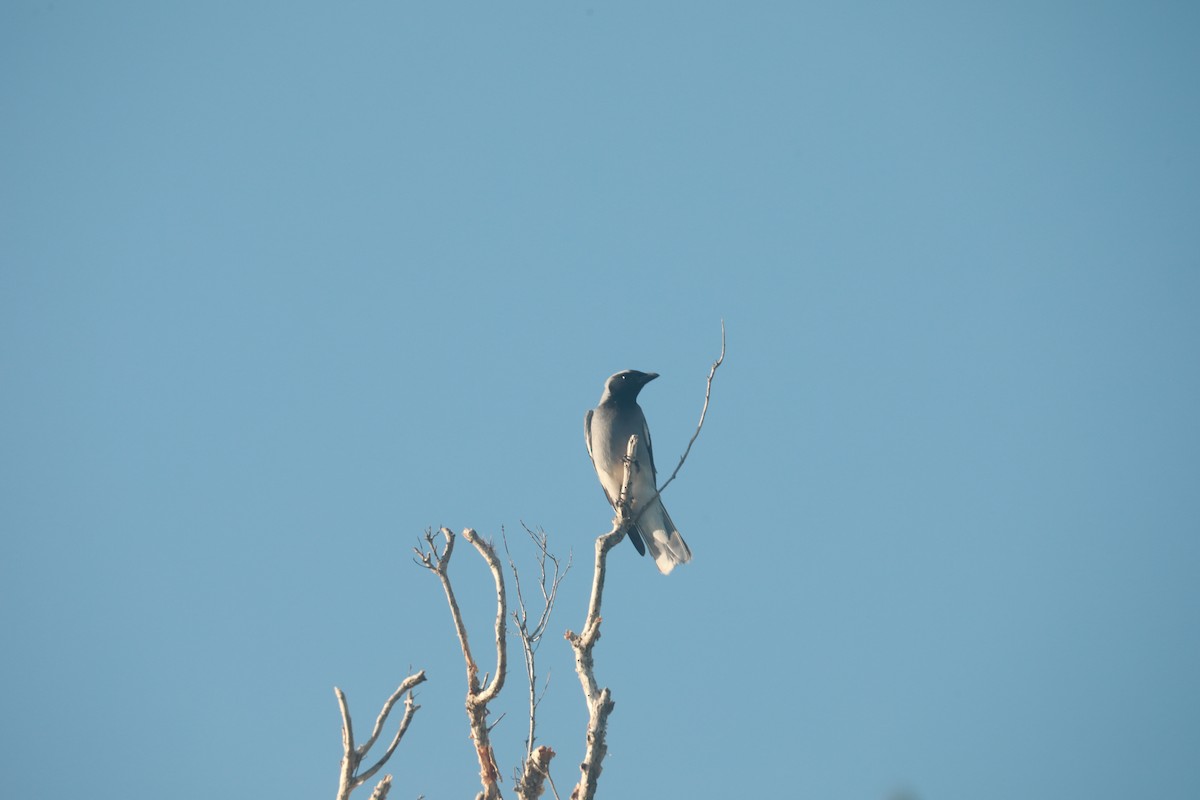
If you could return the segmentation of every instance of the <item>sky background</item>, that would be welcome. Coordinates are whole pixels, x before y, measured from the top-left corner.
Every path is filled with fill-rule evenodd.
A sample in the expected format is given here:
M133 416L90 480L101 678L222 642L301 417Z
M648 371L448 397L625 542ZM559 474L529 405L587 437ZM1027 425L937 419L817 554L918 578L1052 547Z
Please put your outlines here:
M729 342L704 431L665 501L696 557L666 579L624 543L613 553L596 674L616 699L600 796L1002 799L1200 797L1200 7L1192 3L244 2L7 2L0 5L0 666L0 792L9 797L332 798L341 750L335 684L347 691L360 733L410 670L426 669L416 719L391 764L394 799L472 797L479 784L462 705L465 674L437 579L412 564L411 547L428 526L474 527L530 559L520 522L548 530L554 550L576 556L540 655L551 677L540 728L564 799L577 778L586 712L562 631L583 621L593 540L611 519L583 445L582 419L610 373L630 367L663 374L643 395L661 473L672 468L695 426L724 318ZM484 564L465 546L451 568L485 670L494 599ZM524 691L518 670L493 710L506 797L524 745Z

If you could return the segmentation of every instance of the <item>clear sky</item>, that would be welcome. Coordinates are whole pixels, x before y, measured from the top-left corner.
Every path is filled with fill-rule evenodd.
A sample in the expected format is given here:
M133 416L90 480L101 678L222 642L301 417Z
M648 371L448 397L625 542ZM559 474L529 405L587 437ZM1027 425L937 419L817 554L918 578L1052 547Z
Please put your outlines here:
M361 727L411 668L427 669L418 716L392 764L395 798L471 796L479 785L462 706L464 673L438 583L411 562L411 546L428 526L474 527L489 536L535 524L577 557L541 655L552 678L541 727L565 798L583 752L584 707L561 632L582 622L593 541L611 518L583 446L582 419L610 373L629 367L662 373L643 395L660 469L672 467L694 427L724 318L730 344L704 432L665 501L696 557L666 579L624 543L614 554L597 671L616 699L601 790L608 797L774 797L951 800L1200 797L1200 9L1195 3L253 2L7 2L0 6L0 677L0 769L5 797L331 798L341 749L333 685L344 687ZM452 569L481 654L494 603L484 566L463 548ZM506 797L523 742L523 690L517 673L494 711Z

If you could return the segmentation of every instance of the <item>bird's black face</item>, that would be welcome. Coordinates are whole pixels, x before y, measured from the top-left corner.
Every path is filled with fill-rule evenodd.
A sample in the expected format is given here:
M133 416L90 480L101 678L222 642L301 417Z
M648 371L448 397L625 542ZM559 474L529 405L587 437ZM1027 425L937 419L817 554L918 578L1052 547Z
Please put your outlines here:
M658 373L646 373L634 370L626 370L612 375L606 382L605 387L606 393L616 398L636 398L641 389L644 385L658 377Z

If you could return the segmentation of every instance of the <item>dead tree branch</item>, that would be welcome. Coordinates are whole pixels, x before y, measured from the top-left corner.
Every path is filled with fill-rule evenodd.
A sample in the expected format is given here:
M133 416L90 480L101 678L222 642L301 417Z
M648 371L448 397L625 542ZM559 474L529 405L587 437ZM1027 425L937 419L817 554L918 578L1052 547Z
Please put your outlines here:
M573 800L592 800L607 750L606 739L607 719L615 705L609 689L599 687L594 671L593 648L600 637L601 609L605 579L607 553L623 538L634 521L629 509L629 488L633 475L639 468L637 461L638 437L634 435L629 438L624 465L623 481L616 508L617 513L611 530L597 538L593 582L587 615L581 633L577 635L568 630L566 636L574 651L576 668L583 690L589 714L586 736L585 757L580 766L581 777L571 796Z
M571 560L569 556L565 566L548 550L548 537L544 531L524 528L537 549L537 560L539 572L538 586L543 600L541 612L532 624L527 604L523 596L519 572L509 552L506 539L504 543L518 598L518 607L512 613L523 648L529 689L530 721L526 746L526 758L532 755L536 738L536 709L541 699L537 693L536 654L553 610L560 584L571 567Z
M544 794L544 783L549 780L554 796L557 800L558 795L549 772L550 762L556 754L550 747L540 746L526 760L524 772L520 777L515 788L521 800L536 800Z
M518 795L526 800L539 797L543 791L542 785L548 774L549 763L555 752L546 746L535 750L537 709L545 693L545 686L539 696L537 688L536 654L556 602L559 585L572 565L570 555L565 566L548 550L548 536L542 529L535 531L521 523L537 549L537 560L539 575L538 587L543 599L542 609L536 620L531 622L530 612L523 595L519 572L508 548L506 536L502 537L517 594L517 607L512 614L523 649L529 696L529 721L524 768L517 772L514 788Z
M465 529L462 536L472 544L491 569L495 583L498 606L495 627L495 637L497 652L495 672L489 683L486 675L481 683L477 664L472 655L463 618L455 597L448 573L449 562L453 551L455 536L448 528L442 528L441 532L445 540L445 550L439 555L433 534L428 531L424 537L429 547L428 552L415 548L420 563L438 576L445 592L466 665L468 687L465 705L473 740L480 766L480 776L483 790L478 797L488 800L495 800L501 797L498 784L500 777L489 735L490 730L487 724L488 705L500 692L504 684L506 672L506 598L502 566L492 546L481 539L473 529Z
M392 777L389 773L377 785L368 800L385 800L391 787Z
M724 361L726 349L724 320L721 322L721 352L711 368L706 381L705 397L697 427L673 472L648 500L636 499L640 508L634 514L630 501L630 487L633 475L642 468L637 457L639 443L636 435L630 436L624 461L624 471L612 529L597 538L593 584L588 610L581 633L577 635L567 630L566 637L574 650L577 673L580 679L589 713L584 760L580 764L581 778L571 794L571 800L593 800L607 747L606 741L607 721L615 705L608 687L600 688L595 677L593 651L596 642L600 637L601 609L605 579L607 553L626 535L641 514L677 477L703 427L706 417L715 373Z
M384 704L368 740L359 746L355 746L353 729L346 696L340 688L334 687L342 719L343 757L341 762L337 800L347 800L351 792L375 775L394 753L419 706L415 705L411 690L427 679L423 670L406 678ZM405 711L396 734L381 757L365 771L358 771L367 753L375 744L394 705L405 694ZM386 797L391 781L391 775L387 775L376 788L371 797L381 800Z
M630 487L634 476L640 472L638 435L629 436L623 468L623 476L611 530L596 539L593 581L587 613L580 633L567 632L588 711L585 754L580 766L580 778L571 795L571 800L593 800L607 749L607 721L615 706L609 688L600 686L596 678L593 650L600 637L601 611L605 583L607 554L625 537L640 515L677 477L705 423L714 376L726 357L725 327L721 323L721 351L707 377L704 401L697 426L673 472L650 498L631 498ZM488 704L497 697L504 685L507 668L506 649L506 598L503 569L494 547L480 538L472 528L462 534L487 563L493 575L498 600L495 627L496 663L494 677L481 677L448 573L456 536L447 528L441 528L443 549L430 530L424 536L428 549L416 548L417 562L438 576L444 590L465 663L467 679L466 711L479 764L482 789L476 800L500 800L500 776L490 738ZM548 552L545 533L526 530L538 547L539 586L543 599L543 609L534 622L525 603L516 567L509 553L520 608L512 614L522 640L529 688L530 716L524 768L514 787L521 800L535 800L543 795L546 781L559 799L548 768L556 753L548 747L536 747L536 711L540 702L534 658L556 599L558 587L570 565L560 571L560 561ZM394 753L416 710L411 689L426 679L423 670L407 678L385 704L367 742L356 748L347 700L342 690L335 688L343 721L344 749L337 800L347 800L351 791L373 777ZM405 712L399 728L383 756L366 771L358 771L367 751L377 742L389 712L401 696L406 695ZM369 800L386 800L392 782L389 774L379 782Z
M640 517L642 512L676 479L701 431L705 421L710 399L712 383L717 370L723 363L726 352L726 344L725 327L722 319L721 324L721 350L719 356L713 364L707 377L704 401L696 429L689 441L679 461L669 477L657 490L650 500L642 504L642 509L637 513L635 520Z

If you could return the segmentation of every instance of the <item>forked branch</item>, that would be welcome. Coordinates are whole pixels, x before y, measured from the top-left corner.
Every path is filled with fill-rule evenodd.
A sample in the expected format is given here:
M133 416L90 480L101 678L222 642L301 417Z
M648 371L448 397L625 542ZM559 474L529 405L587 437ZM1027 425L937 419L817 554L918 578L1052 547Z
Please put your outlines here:
M346 800L353 790L374 776L391 757L407 730L415 712L421 707L415 705L411 690L426 679L424 670L407 677L383 706L367 741L356 747L347 698L340 688L334 687L342 719L343 754L339 776L337 800ZM375 763L365 770L360 769L367 754L377 741L392 709L401 696L405 696L405 710L397 731L383 754ZM391 784L391 776L387 775L374 790L372 798L384 798Z
M495 673L485 687L481 684L478 667L471 653L465 625L447 572L455 540L453 532L443 527L440 531L445 541L444 552L438 553L436 540L430 531L425 536L429 551L414 548L419 562L438 576L444 589L466 665L468 687L465 704L471 731L471 735L479 762L482 790L480 797L490 800L501 797L499 786L500 777L489 735L490 729L487 723L488 703L496 697L503 687L506 673L506 599L502 566L492 546L479 537L473 529L466 529L462 535L478 551L490 568L495 582L498 608L495 625L495 638L497 654Z

